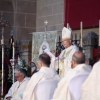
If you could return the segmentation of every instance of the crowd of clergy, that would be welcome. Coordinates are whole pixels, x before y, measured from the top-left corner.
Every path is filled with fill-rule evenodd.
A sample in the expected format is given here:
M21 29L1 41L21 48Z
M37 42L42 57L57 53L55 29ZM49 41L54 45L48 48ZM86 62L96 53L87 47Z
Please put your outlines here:
M90 66L88 61L86 58L84 53L78 49L78 47L74 45L72 45L71 34L72 33L70 29L64 27L62 30L62 44L65 48L58 57L59 59L56 58L56 60L52 59L52 57L46 53L43 53L39 55L38 59L37 63L38 62L39 71L38 71L35 73L29 78L27 77L26 70L21 68L15 68L15 76L17 80L11 87L5 97L4 100L100 100L100 73L100 55L98 55L98 62L97 62L92 66ZM59 68L59 73L57 73L57 71Z

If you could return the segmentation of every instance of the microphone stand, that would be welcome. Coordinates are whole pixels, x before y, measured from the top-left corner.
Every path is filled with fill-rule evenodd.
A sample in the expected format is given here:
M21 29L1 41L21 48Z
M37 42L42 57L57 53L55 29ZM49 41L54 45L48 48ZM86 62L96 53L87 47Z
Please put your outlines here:
M57 71L59 75L59 55L58 57L58 71Z

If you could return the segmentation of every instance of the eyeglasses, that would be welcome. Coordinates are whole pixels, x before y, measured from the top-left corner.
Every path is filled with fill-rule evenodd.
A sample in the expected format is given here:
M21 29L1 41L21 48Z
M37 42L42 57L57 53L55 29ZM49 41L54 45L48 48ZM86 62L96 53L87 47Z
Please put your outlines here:
M18 78L22 76L21 75L17 76L14 77Z

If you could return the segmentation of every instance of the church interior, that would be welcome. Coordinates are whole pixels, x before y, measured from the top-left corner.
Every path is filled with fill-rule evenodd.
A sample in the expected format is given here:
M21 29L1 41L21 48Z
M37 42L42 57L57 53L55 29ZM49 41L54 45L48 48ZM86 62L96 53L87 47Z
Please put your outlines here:
M39 54L45 50L45 45L43 45L43 43L47 45L47 46L53 54L57 57L60 55L61 51L65 49L63 45L62 44L62 35L61 37L63 27L70 28L72 32L72 44L77 46L85 55L88 60L89 60L89 64L93 66L94 63L97 62L98 58L97 57L100 52L100 12L99 14L100 6L100 0L0 0L0 41L1 39L0 48L0 55L1 53L0 60L0 94L4 97L7 93L12 84L15 80L14 81L14 76L13 74L14 68L17 64L21 64L23 67L28 69L28 73L29 77L39 69L37 63L38 58ZM48 42L49 46L45 43ZM35 70L34 68L32 69L33 66L35 66Z

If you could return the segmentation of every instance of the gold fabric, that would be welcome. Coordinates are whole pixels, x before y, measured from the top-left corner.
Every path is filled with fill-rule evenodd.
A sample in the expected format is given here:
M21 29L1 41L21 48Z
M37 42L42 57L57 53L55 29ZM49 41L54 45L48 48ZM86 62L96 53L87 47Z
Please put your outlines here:
M65 71L64 62L63 64L60 60L59 63L62 69L59 70L59 74L61 78L63 75L64 69ZM70 53L72 49L71 50L66 53L67 52L64 52L63 57L68 58Z

